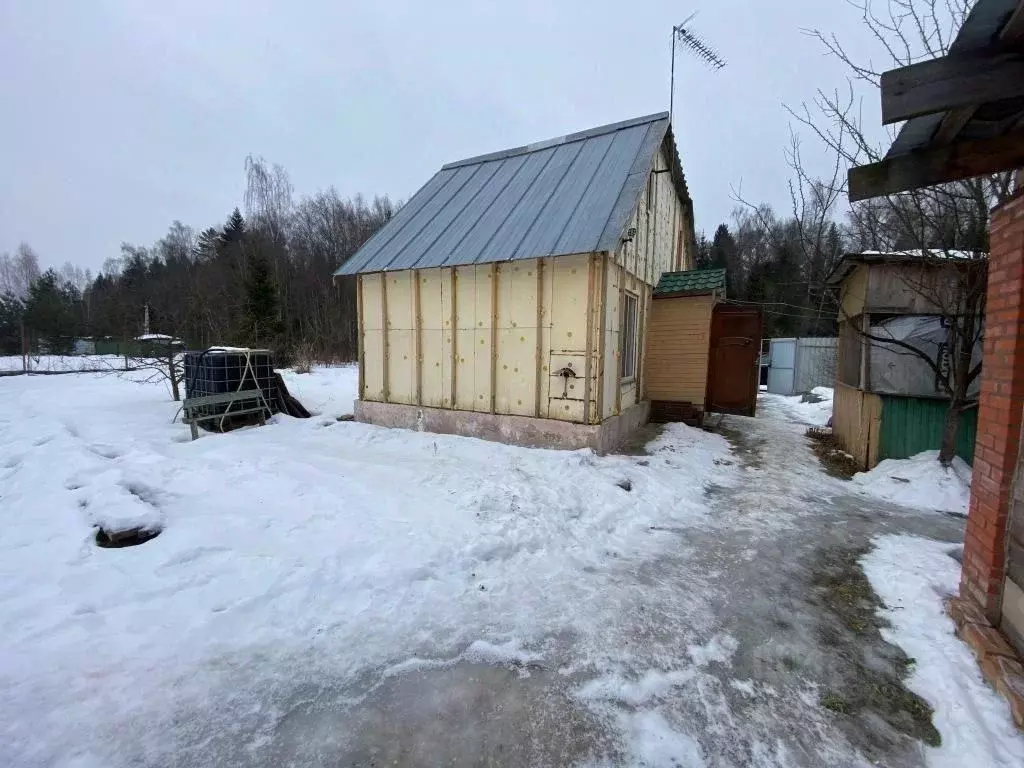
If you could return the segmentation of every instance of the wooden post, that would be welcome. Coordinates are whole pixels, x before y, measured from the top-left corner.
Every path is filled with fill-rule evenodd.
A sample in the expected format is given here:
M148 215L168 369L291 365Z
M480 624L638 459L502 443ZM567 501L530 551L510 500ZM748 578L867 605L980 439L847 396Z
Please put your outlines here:
M365 328L363 294L363 275L357 276L357 302L358 326L357 355L359 368L358 387L358 396L360 400L365 400Z
M600 293L598 321L598 357L599 361L597 383L598 388L596 400L597 404L597 422L602 421L604 417L605 381L605 372L607 363L606 348L607 325L608 321L607 293L608 273L612 265L612 258L610 253L605 253L602 257L602 265L600 287Z
M382 377L383 401L388 403L390 394L389 381L390 357L389 342L389 326L387 306L387 272L381 272L381 293L382 327L383 366Z
M543 331L544 297L543 293L544 285L543 281L544 259L538 257L537 262L536 316L536 339L535 366L536 382L535 405L535 416L539 418L541 414L543 380Z
M451 347L451 371L450 380L451 394L450 407L454 410L456 406L459 355L458 350L458 316L457 267L451 266L450 272L451 308L450 328L452 336Z
M413 292L413 321L415 325L413 336L414 359L416 382L416 405L422 405L422 364L423 360L422 349L422 329L423 323L421 309L421 276L419 270L413 270L412 277L414 283Z
M498 299L499 265L496 261L491 268L491 299L490 303L491 317L491 359L490 382L490 413L496 413L497 364L498 350L497 340L498 336Z
M596 254L591 254L588 258L588 280L586 318L586 332L585 347L583 424L591 424L590 401L591 384L594 366L593 353L593 333L595 305L595 266Z

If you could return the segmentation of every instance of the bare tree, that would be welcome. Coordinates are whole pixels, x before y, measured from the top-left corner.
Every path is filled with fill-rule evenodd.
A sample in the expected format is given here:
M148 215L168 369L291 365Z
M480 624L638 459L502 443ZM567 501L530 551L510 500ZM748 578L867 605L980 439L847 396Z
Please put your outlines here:
M34 250L25 242L19 244L13 256L6 253L0 256L0 294L7 294L22 300L27 298L31 284L41 275L38 257Z
M913 251L939 259L954 279L944 281L938 294L929 280L918 279L921 272L910 270L906 287L927 299L948 329L948 347L952 362L947 371L930 353L908 344L868 333L850 318L839 318L873 344L898 347L922 360L934 370L944 392L950 397L939 457L944 466L953 460L960 413L974 403L968 393L981 368L970 363L979 340L985 304L988 212L993 205L1011 194L1012 173L1002 173L852 204L849 216L851 232L858 247L882 251ZM850 166L880 161L896 133L890 129L886 143L873 140L874 132L866 129L860 110L862 98L877 98L882 71L945 55L973 4L968 0L847 0L860 12L863 29L879 46L880 61L857 61L837 35L816 29L807 31L834 57L844 64L849 72L845 87L829 92L819 90L812 102L788 109L795 121L815 136L840 164ZM830 193L846 193L846 173L837 175Z

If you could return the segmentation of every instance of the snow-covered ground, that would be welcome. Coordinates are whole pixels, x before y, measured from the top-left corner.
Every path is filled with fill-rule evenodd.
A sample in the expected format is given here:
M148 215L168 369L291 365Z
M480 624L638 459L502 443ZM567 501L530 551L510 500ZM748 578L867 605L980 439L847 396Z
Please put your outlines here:
M35 355L29 357L29 369L32 371L50 373L95 370L119 370L124 368L124 357L116 355ZM17 356L0 356L0 372L24 371L23 357Z
M832 417L834 389L827 387L815 387L810 394L812 396L798 395L789 396L770 394L762 391L760 398L776 402L797 419L811 426L826 426Z
M939 451L925 451L907 459L886 459L869 471L854 475L853 482L864 493L880 499L902 505L966 515L969 507L972 470L961 458L955 457L949 469L943 468L937 459Z
M817 644L821 607L812 599L814 568L823 546L859 546L879 526L956 538L962 521L874 501L822 472L806 444L804 422L784 403L768 399L756 419L729 418L735 446L718 435L670 424L640 457L549 451L337 421L352 410L359 370L342 366L283 375L292 393L315 414L308 420L277 416L268 425L190 441L164 386L93 374L0 378L0 765L74 768L142 766L356 764L474 764L483 755L505 754L505 764L696 766L866 765L871 742L848 734L817 701L836 654ZM95 523L160 527L161 535L135 548L103 549L92 543ZM883 765L919 766L916 742L892 741ZM980 724L950 718L938 724L945 741L957 742ZM967 711L985 724L991 711Z
M874 590L887 606L881 613L893 627L881 631L887 640L900 646L915 662L907 686L926 700L936 710L932 720L943 736L941 748L927 748L928 765L934 768L963 768L967 766L1024 766L1024 740L1013 724L1007 703L984 682L976 660L967 646L955 637L953 621L945 614L943 600L959 590L960 566L949 554L950 545L911 536L885 535L877 539L873 550L863 558L863 567Z
M609 565L643 562L677 549L675 536L666 533L708 514L704 488L734 481L725 439L680 425L668 428L650 457L596 457L591 453L532 450L467 439L338 422L335 417L351 411L358 369L342 367L286 377L290 388L318 415L306 421L277 416L268 426L190 440L163 388L106 376L13 377L0 381L0 511L3 531L0 537L0 724L8 765L53 765L76 757L112 767L140 759L157 763L181 747L172 724L184 716L186 731L211 724L223 733L248 726L247 747L269 740L277 720L265 709L268 690L290 679L346 678L423 657L450 657L483 644L495 658L518 659L559 633L578 637L574 660L581 666L600 664L618 605L630 600L635 587ZM161 526L160 536L132 549L99 549L92 542L94 523ZM211 705L211 692L234 689L231 706Z

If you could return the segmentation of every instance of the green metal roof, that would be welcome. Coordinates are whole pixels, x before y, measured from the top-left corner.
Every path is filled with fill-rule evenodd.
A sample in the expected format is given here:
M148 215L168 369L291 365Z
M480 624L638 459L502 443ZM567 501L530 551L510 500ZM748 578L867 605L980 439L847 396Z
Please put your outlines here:
M726 280L726 271L723 267L716 269L703 269L663 273L653 292L654 296L670 295L681 293L709 293L713 291L725 292Z

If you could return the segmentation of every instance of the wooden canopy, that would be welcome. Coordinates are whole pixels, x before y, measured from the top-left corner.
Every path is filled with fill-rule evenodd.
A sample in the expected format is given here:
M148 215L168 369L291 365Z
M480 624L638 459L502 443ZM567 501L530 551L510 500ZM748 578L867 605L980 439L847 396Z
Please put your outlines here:
M945 56L883 73L881 80L883 124L906 121L885 157L879 162L850 169L848 177L849 199L853 201L1024 167L1024 0L978 0Z

